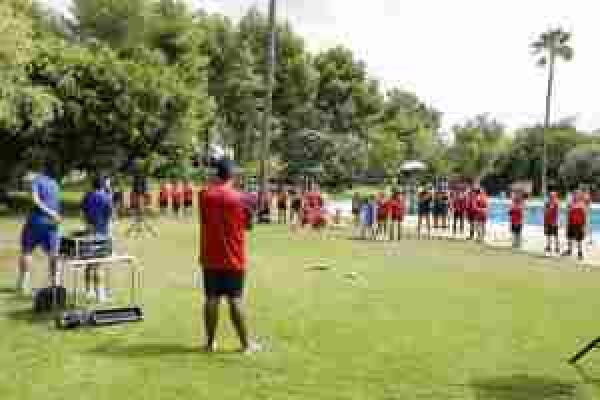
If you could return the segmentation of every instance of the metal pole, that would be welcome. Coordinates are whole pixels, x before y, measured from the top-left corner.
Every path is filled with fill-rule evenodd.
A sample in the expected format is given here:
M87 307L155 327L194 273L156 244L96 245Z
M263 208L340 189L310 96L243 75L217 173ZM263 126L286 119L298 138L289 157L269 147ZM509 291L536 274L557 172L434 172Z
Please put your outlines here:
M260 180L260 192L264 201L268 192L269 171L268 170L270 138L273 90L275 81L276 55L276 0L270 0L269 7L268 26L268 30L266 48L266 71L265 80L266 92L264 108L262 140L261 141Z
M547 167L548 162L547 139L548 131L550 127L551 101L553 88L555 60L555 54L552 49L550 53L549 68L548 83L546 101L546 108L544 126L542 137L543 143L542 168L542 194L545 198L547 194L548 188L547 176L548 166Z

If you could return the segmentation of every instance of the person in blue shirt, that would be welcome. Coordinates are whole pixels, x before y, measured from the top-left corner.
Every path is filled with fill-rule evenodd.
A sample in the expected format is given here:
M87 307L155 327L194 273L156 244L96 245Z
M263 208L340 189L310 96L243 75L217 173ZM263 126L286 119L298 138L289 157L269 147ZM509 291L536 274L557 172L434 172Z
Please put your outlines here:
M112 197L107 178L103 177L96 177L93 183L93 191L87 192L82 201L81 208L83 213L83 217L89 232L96 235L105 236L110 236L110 224L113 212L113 206ZM85 287L89 297L93 297L102 302L106 296L105 291L100 285L97 267L91 266L85 270ZM94 291L91 290L91 284L92 278L94 281Z
M50 281L52 285L58 285L57 265L60 241L59 236L59 226L61 222L60 205L60 189L55 177L53 164L47 163L43 172L36 176L31 183L31 194L33 202L33 207L26 221L21 234L21 252L17 282L17 290L22 293L30 289L30 282L32 259L32 253L40 245L48 257Z

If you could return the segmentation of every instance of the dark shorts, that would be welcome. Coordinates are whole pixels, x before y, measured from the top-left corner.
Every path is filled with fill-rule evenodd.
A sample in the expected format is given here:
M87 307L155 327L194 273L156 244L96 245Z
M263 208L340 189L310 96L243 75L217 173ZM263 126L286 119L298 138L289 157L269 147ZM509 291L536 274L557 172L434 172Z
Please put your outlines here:
M557 225L545 225L544 228L544 232L545 236L550 236L557 237L559 229Z
M39 224L33 224L27 223L24 227L21 236L21 249L24 254L30 254L40 245L46 253L50 255L57 255L59 250L60 242L59 232L56 226Z
M184 207L187 208L191 208L193 205L193 201L191 200L188 200L184 201Z
M220 297L224 296L234 298L242 298L245 284L245 273L236 271L235 272L227 271L219 271L204 269L203 272L203 277L204 289L206 297Z
M172 206L173 210L177 212L178 211L179 211L181 207L181 203L179 202L173 202Z
M160 208L163 209L168 208L168 201L164 200L161 200L159 203Z
M516 235L520 235L522 232L522 228L524 227L520 224L512 224L511 227L511 232Z
M583 225L572 225L570 224L567 229L567 236L568 240L574 240L580 242L584 240L585 234L585 226Z

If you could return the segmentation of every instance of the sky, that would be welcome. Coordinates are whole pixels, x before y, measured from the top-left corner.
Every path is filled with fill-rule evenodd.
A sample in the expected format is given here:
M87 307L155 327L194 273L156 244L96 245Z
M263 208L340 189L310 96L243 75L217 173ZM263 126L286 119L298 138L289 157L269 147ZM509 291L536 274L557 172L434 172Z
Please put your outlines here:
M570 63L560 63L557 68L552 120L575 117L579 128L585 130L600 130L600 110L595 101L600 92L600 54L596 43L600 33L597 17L600 6L589 0L454 0L450 1L440 0L278 0L278 18L290 20L296 31L305 37L308 48L314 52L340 44L350 47L368 66L369 73L382 81L384 88L399 87L413 91L427 103L444 113L444 129L478 114L487 112L511 128L543 122L547 81L546 71L535 66L535 58L530 54L529 44L542 32L552 27L561 26L573 33L574 60ZM219 12L238 18L254 5L266 11L268 0L188 0L210 12ZM63 9L67 0L44 0Z

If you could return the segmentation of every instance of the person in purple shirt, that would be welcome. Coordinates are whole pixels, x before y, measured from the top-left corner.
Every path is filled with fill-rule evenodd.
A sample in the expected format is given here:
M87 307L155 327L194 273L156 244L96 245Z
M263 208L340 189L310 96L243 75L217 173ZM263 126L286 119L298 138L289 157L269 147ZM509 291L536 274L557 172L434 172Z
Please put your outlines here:
M112 197L105 177L98 177L94 179L93 187L94 191L87 192L82 201L81 207L86 224L89 232L101 236L110 236L110 223L113 212L113 208ZM106 292L100 285L98 270L96 266L89 266L85 272L85 286L88 298L94 297L99 301L103 301L107 297ZM91 290L91 282L93 278L94 284L94 291Z
M21 255L19 261L19 269L17 281L17 290L23 294L30 289L30 282L32 259L32 253L38 246L42 247L49 260L49 272L51 284L58 285L57 262L60 242L59 237L59 226L61 222L60 207L60 189L55 177L53 165L49 163L45 166L44 172L36 176L31 183L31 191L33 203L33 207L26 221L21 234Z

